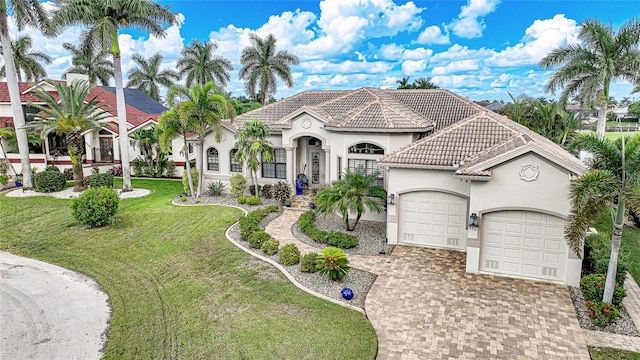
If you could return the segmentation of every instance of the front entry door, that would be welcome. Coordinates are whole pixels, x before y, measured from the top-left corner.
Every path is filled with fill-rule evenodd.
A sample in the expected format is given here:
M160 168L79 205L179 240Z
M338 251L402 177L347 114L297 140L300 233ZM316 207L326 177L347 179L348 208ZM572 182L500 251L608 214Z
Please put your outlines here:
M311 155L311 183L314 184L320 184L321 168L321 152L317 152L313 151Z
M113 147L112 138L108 137L101 137L100 140L100 160L104 162L113 162Z

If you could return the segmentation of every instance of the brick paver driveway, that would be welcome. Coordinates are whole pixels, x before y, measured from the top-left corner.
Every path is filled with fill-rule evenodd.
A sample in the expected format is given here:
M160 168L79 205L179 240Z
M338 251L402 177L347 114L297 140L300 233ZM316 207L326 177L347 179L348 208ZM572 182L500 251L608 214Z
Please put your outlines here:
M455 359L459 358L478 359L590 359L583 334L578 324L568 292L564 286L531 281L465 273L465 254L455 252L397 245L392 255L386 258L375 257L371 258L352 256L351 265L379 275L367 298L365 306L367 314L377 333L379 344L378 359Z

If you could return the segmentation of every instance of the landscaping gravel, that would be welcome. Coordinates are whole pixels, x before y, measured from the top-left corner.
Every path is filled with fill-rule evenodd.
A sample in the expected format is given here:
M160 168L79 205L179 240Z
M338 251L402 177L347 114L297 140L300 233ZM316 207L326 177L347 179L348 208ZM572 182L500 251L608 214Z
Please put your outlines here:
M601 331L617 334L633 336L640 336L640 332L636 327L623 305L622 304L619 308L621 315L617 320L606 327L602 328L594 325L586 314L588 310L586 307L583 295L579 287L568 287L569 292L573 303L580 326L585 329Z
M239 204L234 196L230 194L224 194L220 196L216 196L202 195L197 199L193 197L187 197L186 201L181 200L180 196L176 196L172 201L173 204L180 205L225 205L238 207L246 210L251 211L270 205L276 205L280 206L280 204L277 200L261 198L262 204L256 205Z
M354 231L348 232L345 231L344 223L341 217L337 215L316 215L315 224L318 229L331 232L335 231L344 232L356 236L359 241L359 246L351 249L343 249L347 254L369 255L389 255L393 250L395 245L386 244L386 223L382 222L368 221L360 220ZM291 231L298 240L307 244L320 248L326 247L328 245L317 242L306 235L299 230L298 221L292 227Z
M359 307L364 309L366 296L377 277L376 275L368 272L353 268L350 269L345 277L340 281L334 281L325 276L315 273L305 273L300 271L299 264L290 266L283 266L299 283L308 288L319 293L347 304ZM256 254L271 259L279 264L279 258L278 254L271 256L266 255L260 250L251 248L246 241L241 240L240 236L239 225L235 223L229 231L230 237L246 249ZM341 290L346 287L351 288L354 293L353 299L349 300L342 299ZM279 215L278 213L270 213L263 221L260 225L264 225Z

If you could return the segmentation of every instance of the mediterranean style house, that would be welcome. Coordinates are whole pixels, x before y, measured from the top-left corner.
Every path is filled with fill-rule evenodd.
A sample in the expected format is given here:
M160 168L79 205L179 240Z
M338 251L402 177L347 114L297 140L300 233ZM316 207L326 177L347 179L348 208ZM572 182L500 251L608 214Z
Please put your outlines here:
M103 172L120 163L119 139L115 88L103 86L95 86L89 96L97 96L102 108L112 114L112 118L107 118L108 125L100 130L90 131L84 134L85 150L83 160L85 175L90 175L93 169ZM125 89L125 100L127 108L128 134L138 129L148 129L155 125L160 114L168 109L138 90L132 89ZM31 165L41 172L47 165L55 165L62 169L71 167L71 160L67 153L66 141L64 136L52 136L39 145L30 144L30 157ZM36 83L26 82L19 83L19 89L26 122L34 121L34 115L37 111L29 103L43 104L34 94L35 89L39 87L50 92L55 93L54 81L44 80ZM6 82L0 82L0 127L13 127L13 116ZM7 157L13 164L17 172L21 172L19 155L17 149L10 147L5 140L3 144L7 152ZM173 144L172 150L177 156L172 156L180 168L184 163L184 157L179 156L182 145L180 140L176 140ZM131 161L140 155L140 150L131 145L128 149ZM66 81L70 83L73 79L86 80L86 75L70 74Z
M248 119L257 119L268 125L274 150L273 163L263 164L258 175L261 184L285 181L291 184L303 174L310 187L318 187L340 179L345 171L359 168L378 175L378 183L388 189L387 210L384 214L366 214L368 220L386 221L388 243L448 249L467 253L466 270L472 273L483 273L576 285L579 281L582 261L569 248L563 234L564 221L570 210L568 195L570 181L587 170L582 162L551 141L510 120L446 90L386 90L363 88L349 91L306 91L244 114L224 124L222 140L218 143L212 134L206 134L204 144L205 180L226 180L235 173L249 174L234 160L234 134Z

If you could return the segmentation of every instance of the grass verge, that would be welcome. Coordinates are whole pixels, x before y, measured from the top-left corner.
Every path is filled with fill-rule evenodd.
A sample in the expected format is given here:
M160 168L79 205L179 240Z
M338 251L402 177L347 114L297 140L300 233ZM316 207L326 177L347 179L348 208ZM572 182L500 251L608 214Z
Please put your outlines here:
M637 353L628 351L620 350L605 348L598 348L590 347L589 350L592 360L640 360L640 353Z
M236 209L215 206L197 207L178 207L170 204L171 198L182 191L180 181L134 180L133 187L150 189L154 192L145 198L121 200L118 225L88 230L80 228L71 217L70 201L47 197L7 198L0 194L0 248L16 254L50 262L94 277L104 288L109 295L113 312L105 359L142 358L235 359L374 359L377 343L373 327L362 314L308 295L291 284L275 269L251 257L233 246L224 236L225 231L242 213Z

